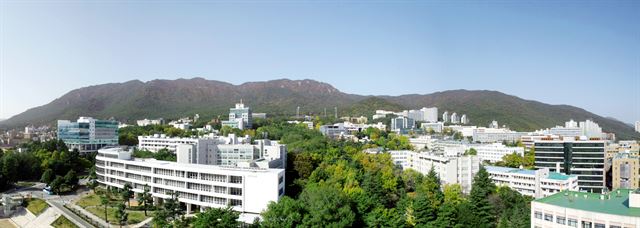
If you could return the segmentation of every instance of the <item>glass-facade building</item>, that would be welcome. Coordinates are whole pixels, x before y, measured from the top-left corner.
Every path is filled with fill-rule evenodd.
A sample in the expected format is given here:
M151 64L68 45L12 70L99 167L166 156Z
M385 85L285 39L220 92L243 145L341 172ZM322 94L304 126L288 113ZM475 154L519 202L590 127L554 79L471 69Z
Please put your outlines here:
M110 120L99 120L88 117L80 117L75 123L68 120L58 120L57 126L57 138L63 140L70 150L77 149L82 153L95 152L99 149L108 146L118 145L118 122Z
M535 164L536 168L548 168L553 172L557 171L569 175L574 175L578 176L578 186L580 191L595 192L600 193L605 187L604 164L605 166L605 142L600 140L579 140L574 141L556 140L540 140L534 142L535 158Z

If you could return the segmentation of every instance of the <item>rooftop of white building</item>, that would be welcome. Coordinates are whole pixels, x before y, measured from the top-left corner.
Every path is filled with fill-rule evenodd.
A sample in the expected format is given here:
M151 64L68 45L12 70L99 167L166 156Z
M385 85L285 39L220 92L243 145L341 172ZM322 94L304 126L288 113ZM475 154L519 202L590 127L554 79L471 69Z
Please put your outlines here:
M490 172L496 172L511 173L525 175L535 175L535 170L530 170L514 168L509 167L491 166L484 166L487 171ZM560 173L554 172L549 172L549 176L547 177L548 179L559 180L567 180L572 177L578 177L574 175L568 175Z

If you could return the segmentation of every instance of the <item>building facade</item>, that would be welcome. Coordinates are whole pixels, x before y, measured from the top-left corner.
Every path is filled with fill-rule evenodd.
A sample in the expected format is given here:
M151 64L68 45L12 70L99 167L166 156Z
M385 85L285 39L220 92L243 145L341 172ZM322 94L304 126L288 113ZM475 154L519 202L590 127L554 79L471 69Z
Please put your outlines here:
M555 140L539 140L534 142L535 152L535 164L536 168L549 168L551 171L564 173L568 175L574 175L578 176L579 191L585 191L602 192L605 187L605 177L604 173L605 159L605 141L601 140L589 140L585 138L579 139L565 137L564 138Z
M252 121L253 117L252 112L250 107L244 105L241 100L241 102L236 104L234 108L230 108L229 117L228 121L222 121L222 125L240 129L248 129L252 128Z
M131 152L118 148L100 149L96 158L96 173L100 184L118 188L122 188L127 183L131 185L135 193L142 193L145 185L149 185L154 201L170 198L173 192L178 192L178 201L186 205L187 213L208 208L223 208L229 206L234 210L243 213L240 218L257 217L262 211L266 209L269 202L278 201L284 194L285 185L284 180L285 170L281 169L250 167L239 167L207 165L194 163L160 161L152 159L137 159L131 157ZM251 223L253 219L247 219L247 222Z
M639 156L628 153L617 153L612 159L612 188L635 189L639 188L640 177L639 173L640 166L639 164L640 160Z
M618 228L631 228L640 227L640 194L633 190L625 189L618 189L606 194L590 193L571 191L563 191L550 196L535 200L531 202L531 228L557 227Z
M391 119L391 131L393 131L402 134L406 133L411 130L415 129L415 120L407 117L401 116L402 117L398 117Z
M437 173L443 184L460 184L464 193L470 193L473 180L479 169L480 165L480 159L476 156L465 156L449 157L439 154L423 152L423 153L404 150L402 151L389 151L390 154L396 165L402 166L403 169L412 169L426 175L433 168L436 173Z
M80 117L75 123L68 120L58 120L57 125L57 138L63 140L70 150L77 149L81 153L96 152L97 150L106 146L113 146L118 145L118 122L109 120L100 120L89 117Z
M566 190L578 191L578 177L549 171L549 169L545 168L537 170L527 170L514 168L493 166L485 166L485 168L489 174L493 182L497 185L507 186L517 191L522 194L536 198L541 198Z
M494 163L501 161L504 156L514 153L524 157L524 147L508 147L500 143L494 143L490 144L486 144L474 145L469 146L477 151L477 155L481 161L488 161Z

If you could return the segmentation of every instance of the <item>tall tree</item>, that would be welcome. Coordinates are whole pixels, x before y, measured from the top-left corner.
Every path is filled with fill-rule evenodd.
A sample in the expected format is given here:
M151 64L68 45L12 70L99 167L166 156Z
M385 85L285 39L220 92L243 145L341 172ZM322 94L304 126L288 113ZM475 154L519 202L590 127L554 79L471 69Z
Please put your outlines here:
M125 183L121 192L120 192L122 199L122 201L127 203L127 206L130 206L130 199L133 195L135 193L133 193L131 184L127 183L126 184Z
M431 222L436 220L439 208L442 203L444 197L442 192L440 188L440 180L438 176L433 167L431 169L425 178L423 184L419 186L416 193L416 197L414 201L413 207L417 225L425 226Z
M48 185L49 184L51 183L54 177L53 170L49 169L47 169L42 175L40 181Z
M108 223L108 218L107 209L109 202L110 201L108 195L107 197L106 192L100 194L100 203L103 207L104 205L105 221L106 222Z
M138 194L137 200L141 206L144 211L145 215L146 217L147 215L147 210L149 209L153 202L153 200L152 196L150 192L150 188L149 186L145 184L143 190L144 188L143 192Z
M495 220L493 212L493 208L488 199L489 195L493 193L496 187L491 181L488 173L485 168L481 166L480 169L474 178L470 195L470 201L472 205L474 214L477 220L477 227L491 227L495 225Z
M316 184L306 187L300 196L300 201L304 206L305 210L311 212L304 215L302 226L321 227L349 227L355 222L355 214L350 206L350 200L339 190L331 186L321 185L314 185Z
M262 214L263 221L262 221L261 225L268 228L290 227L294 227L299 226L302 222L304 212L303 207L298 201L287 196L284 196L276 202L270 202L266 210Z
M121 202L117 204L116 216L119 220L119 223L120 227L127 224L128 217L128 213L126 210L126 206L124 205L125 204Z

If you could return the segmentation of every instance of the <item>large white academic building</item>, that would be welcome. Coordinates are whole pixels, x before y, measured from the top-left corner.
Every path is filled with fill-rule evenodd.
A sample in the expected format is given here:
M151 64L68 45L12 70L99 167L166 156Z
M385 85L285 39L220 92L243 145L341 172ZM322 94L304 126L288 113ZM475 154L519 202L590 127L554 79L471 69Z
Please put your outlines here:
M494 163L501 161L504 156L515 153L521 156L524 156L524 147L508 147L500 143L491 143L493 144L488 144L472 145L468 147L474 148L477 152L477 155L481 161L488 161Z
M127 183L131 184L135 193L143 192L144 185L149 185L155 201L170 198L171 192L178 192L178 202L184 203L188 213L197 210L203 210L207 208L231 206L235 210L241 212L240 220L251 223L262 211L266 209L269 202L278 200L284 194L285 182L286 151L285 146L266 140L260 140L256 145L246 144L229 145L225 150L214 150L212 146L218 145L185 144L179 145L176 151L177 155L177 162L133 158L131 152L118 147L99 150L96 159L96 172L98 176L98 182L107 186L121 188Z
M399 151L389 151L390 154L395 164L400 166L404 169L410 168L426 175L433 168L434 170L439 176L443 184L460 184L464 193L470 193L473 180L480 167L480 159L476 156L465 156L449 157L439 154L423 152L423 153L404 150Z

